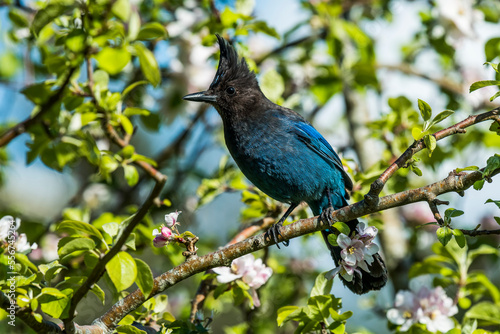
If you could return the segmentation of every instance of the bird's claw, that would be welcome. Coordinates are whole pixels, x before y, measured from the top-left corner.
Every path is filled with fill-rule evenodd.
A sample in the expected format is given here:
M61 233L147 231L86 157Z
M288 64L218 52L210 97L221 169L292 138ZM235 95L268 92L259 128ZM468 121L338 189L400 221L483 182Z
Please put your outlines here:
M282 238L283 239L283 237L280 231L283 224L278 222L270 227L266 233L265 236L266 240L268 238L274 240L275 243L278 248L279 250L280 248L279 243L278 236ZM288 247L289 243L289 241L288 240L284 240L282 242L285 247Z
M320 220L328 224L330 227L335 223L333 219L332 218L332 214L335 210L334 211L333 207L329 207L322 211L319 217Z

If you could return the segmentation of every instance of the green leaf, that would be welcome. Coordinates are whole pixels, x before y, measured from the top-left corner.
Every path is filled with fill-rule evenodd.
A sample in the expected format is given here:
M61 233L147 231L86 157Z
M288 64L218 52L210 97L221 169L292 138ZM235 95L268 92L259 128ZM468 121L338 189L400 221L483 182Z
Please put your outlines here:
M114 222L111 222L104 224L102 227L105 232L112 238L118 234L119 227L118 223Z
M125 246L133 250L136 250L136 246L135 241L136 237L135 233L131 233L127 238L125 244Z
M477 181L473 184L473 188L476 190L481 190L483 188L485 181L486 180L482 179Z
M450 241L452 236L452 232L450 228L445 226L439 228L436 233L438 239L444 247Z
M439 123L447 118L453 114L454 114L454 111L450 110L445 110L435 116L431 123L430 127L434 125Z
M423 134L423 132L421 128L417 126L416 126L412 128L411 132L413 139L417 141L418 140L422 138Z
M157 22L150 22L143 25L142 26L137 37L138 40L148 40L152 39L165 38L167 35L167 31L163 25Z
M494 59L499 55L500 51L500 39L499 37L495 37L488 40L485 44L485 53L486 59L488 62ZM488 63L484 63L486 64L490 64L492 66L496 64ZM499 10L495 10L496 13ZM497 72L498 70L494 67Z
M54 276L58 274L62 269L66 269L68 268L62 265L58 263L60 262L56 260L48 264L43 264L39 265L40 272L45 275L45 281L50 282Z
M124 47L117 48L109 47L105 47L94 56L98 63L100 68L112 75L115 75L121 72L125 66L129 63L131 59L131 55L129 51Z
M56 1L49 1L45 8L40 9L35 15L31 28L35 35L38 35L43 28L57 18L71 9L76 5L76 2L71 0L60 0Z
M139 288L142 292L147 299L153 288L154 280L152 272L148 264L145 262L137 258L135 258L137 269L137 276L135 281Z
M338 221L340 222L336 222L331 226L336 229L341 233L346 234L344 235L349 236L350 232L351 232L349 226L343 222L342 222Z
M161 81L161 76L158 64L154 56L154 54L141 43L135 43L134 45L137 55L139 59L141 69L144 75L149 82L155 87L159 85Z
M491 246L484 244L482 244L479 248L469 251L467 255L467 261L470 265L474 260L474 259L480 255L494 255L492 254L498 255L498 250L494 248Z
M83 51L86 47L86 35L82 29L75 29L69 33L65 40L65 44L68 49L73 52L78 53Z
M490 97L490 102L494 100L500 96L500 91L496 92L493 96Z
M329 234L327 239L330 244L330 245L334 246L338 246L337 240L338 236L335 234Z
M453 229L452 232L454 236L456 241L460 248L464 248L466 244L466 239L462 231L458 229Z
M105 293L98 285L94 283L91 288L90 290L97 296L103 305L105 304Z
M470 92L472 92L478 89L489 86L496 85L500 85L500 81L492 80L483 80L485 81L480 81L473 83L470 87L469 93Z
M286 306L279 308L277 312L277 323L280 328L284 322L293 314L300 310L301 309L297 306Z
M51 84L47 84L44 82L40 83L39 83L28 86L22 89L21 92L23 94L30 100L34 103L38 105L40 105L47 101L51 94L51 89L52 85Z
M313 297L319 295L329 295L334 281L325 277L326 272L324 272L319 274L316 278L315 283L311 291L310 296Z
M311 319L319 322L329 318L330 314L329 309L332 304L332 300L330 296L322 295L317 295L309 298L307 303L308 305L308 312L311 317Z
M409 166L411 167L410 168L413 173L420 177L421 176L423 175L422 171L414 164L413 164Z
M475 305L465 313L465 318L470 319L476 319L482 321L484 325L500 325L500 306L488 301L484 301Z
M135 115L143 115L148 116L150 113L150 111L145 109L132 107L127 107L123 112L124 115L128 117Z
M420 99L418 99L418 107L420 111L422 118L426 121L430 119L432 115L432 110L430 106L424 101Z
M500 200L496 200L488 199L485 203L485 204L488 203L494 203L500 210Z
M135 166L129 165L123 165L124 173L125 178L129 186L133 186L136 185L139 179L139 174Z
M80 237L75 239L74 239L65 244L62 248L58 249L58 253L60 258L62 258L65 256L77 251L88 250L96 249L95 248L96 246L93 240L89 238L84 237Z
M46 287L48 288L44 288L41 290L41 294L51 295L52 296L62 298L68 297L63 293L59 290L55 288L54 288Z
M252 30L256 32L261 32L267 35L275 38L279 40L281 37L279 33L274 28L269 26L265 21L255 21L248 24L243 28L246 30Z
M73 220L66 220L57 225L56 231L67 230L72 230L78 232L82 232L95 237L99 238L99 240L103 240L103 237L99 230L97 230L94 226L87 223L82 222Z
M142 81L138 81L131 84L123 90L122 94L121 95L123 101L127 95L135 88L141 85L144 85L149 83L149 82L145 80L140 80Z
M113 3L112 10L113 14L120 19L125 22L128 22L131 12L131 7L129 1L130 0L118 0Z
M214 296L214 299L216 299L221 295L226 292L229 291L230 284L226 283L218 285L216 288L215 288L213 296Z
M448 208L450 209L445 210L445 217L448 218L457 217L463 215L464 213L463 211L452 208Z
M136 263L132 256L125 252L121 251L112 258L106 265L106 270L117 291L119 292L125 290L133 284L136 279L137 275L137 268Z
M139 329L138 328L133 326L134 325L121 325L116 328L116 332L122 334L147 334L147 332Z
M30 269L34 272L38 272L38 268L33 264L25 254L19 253L16 252L15 255L16 263L18 263L25 267Z
M12 23L18 27L23 28L27 27L29 26L29 22L28 20L22 12L11 6L9 11L8 16Z
M69 308L70 296L73 290L71 289L66 289L57 293L53 290L47 291L48 293L43 294L37 298L39 302L42 311L52 317L62 319L66 318ZM58 291L60 290L54 289Z
M426 146L429 151L429 157L431 156L437 145L436 138L432 135L426 135L424 138L424 142Z
M500 156L499 154L495 154L495 155L490 157L487 161L487 165L484 170L483 175L484 176L490 176L495 170L500 168Z

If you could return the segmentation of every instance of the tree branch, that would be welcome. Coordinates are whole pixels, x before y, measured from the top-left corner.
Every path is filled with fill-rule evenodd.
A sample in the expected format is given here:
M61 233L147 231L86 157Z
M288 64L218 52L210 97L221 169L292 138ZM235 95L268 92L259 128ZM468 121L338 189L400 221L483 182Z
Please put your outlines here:
M62 96L65 89L70 81L72 76L76 69L76 67L70 69L65 79L58 90L49 97L46 102L40 105L40 110L36 115L28 117L27 119L19 123L13 127L9 129L0 136L0 147L7 145L11 140L24 133L32 126L38 122L52 107L58 103Z
M435 196L450 192L460 192L469 188L477 181L482 179L482 174L479 170L468 174L463 173L457 174L452 172L448 177L438 182L419 188L405 191L380 198L377 206L371 206L362 201L337 210L332 213L332 221L347 221L376 212L420 201L427 201L430 192ZM217 267L230 265L233 260L244 255L273 245L274 241L265 239L263 233L239 242L212 253L187 261L155 278L152 292L149 298L166 290L181 281L201 272ZM114 305L108 312L93 323L109 330L115 328L120 320L147 300L140 290L138 289ZM283 240L287 240L318 231L330 227L316 217L303 219L282 228ZM500 168L493 172L492 176L500 173Z
M371 184L370 191L365 196L365 201L368 205L372 206L376 205L379 196L384 186L390 177L392 177L397 170L406 165L407 162L418 152L427 147L426 146L423 138L413 143L393 164L392 164L384 171L376 181ZM433 134L437 141L452 135L459 133L465 133L465 127L466 128L478 123L490 120L494 120L500 123L500 107L481 114L469 116L468 118L445 129L439 131Z

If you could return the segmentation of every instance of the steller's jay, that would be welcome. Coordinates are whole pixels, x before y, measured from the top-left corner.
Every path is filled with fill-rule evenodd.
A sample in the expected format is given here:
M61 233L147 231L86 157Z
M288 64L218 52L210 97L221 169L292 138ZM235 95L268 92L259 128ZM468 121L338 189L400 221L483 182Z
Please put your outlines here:
M307 202L314 214L331 223L328 217L332 210L346 206L348 197L346 189L351 190L353 185L348 175L344 170L340 159L331 146L315 128L296 112L273 103L265 97L259 86L254 73L250 71L244 58L240 60L234 48L224 39L217 35L221 53L219 64L215 77L207 91L185 95L185 100L211 103L222 117L225 141L230 153L245 176L256 186L273 199L291 204L283 217L266 232L266 237L273 238L278 246L281 226L290 213L302 202ZM359 268L350 282L339 275L347 287L355 293L362 294L372 290L382 289L387 280L387 268L378 253L373 256L374 260L368 267L369 272ZM341 260L341 248L328 243L328 235L334 232L327 228L322 234L336 264ZM354 234L359 220L353 220L346 223Z

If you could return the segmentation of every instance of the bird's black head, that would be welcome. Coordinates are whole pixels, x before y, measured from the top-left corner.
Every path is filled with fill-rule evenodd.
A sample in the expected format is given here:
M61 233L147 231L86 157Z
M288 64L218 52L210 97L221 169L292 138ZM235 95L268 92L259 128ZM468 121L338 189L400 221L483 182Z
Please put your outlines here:
M252 110L251 106L256 104L259 98L265 98L262 93L258 85L254 72L250 71L244 58L239 58L235 49L224 39L220 36L216 34L220 48L220 58L218 68L214 78L208 90L183 96L183 99L190 101L205 102L212 104L223 118L230 113L234 113L245 110Z

